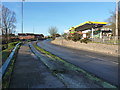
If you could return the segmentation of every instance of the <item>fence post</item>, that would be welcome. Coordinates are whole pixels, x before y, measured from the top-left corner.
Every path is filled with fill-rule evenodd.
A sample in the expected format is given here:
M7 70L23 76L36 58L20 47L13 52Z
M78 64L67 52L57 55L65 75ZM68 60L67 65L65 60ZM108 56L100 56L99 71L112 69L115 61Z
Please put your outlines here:
M93 40L93 31L94 29L92 27L92 42Z

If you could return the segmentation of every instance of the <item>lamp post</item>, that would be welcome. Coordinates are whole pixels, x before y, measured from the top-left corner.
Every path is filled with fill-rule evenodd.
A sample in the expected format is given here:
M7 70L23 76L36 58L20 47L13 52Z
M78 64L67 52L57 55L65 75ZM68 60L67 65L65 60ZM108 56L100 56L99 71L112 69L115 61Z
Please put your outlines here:
M22 0L22 34L23 32L23 2L26 0Z
M115 40L118 41L118 0L116 0L116 35Z

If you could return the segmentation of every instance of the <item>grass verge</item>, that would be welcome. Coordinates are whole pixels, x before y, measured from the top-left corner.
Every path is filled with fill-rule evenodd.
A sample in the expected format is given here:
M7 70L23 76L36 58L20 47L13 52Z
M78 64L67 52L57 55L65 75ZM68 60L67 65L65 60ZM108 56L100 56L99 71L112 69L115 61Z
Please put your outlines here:
M8 48L0 52L0 54L2 57L2 64L3 64L11 52L12 50L18 42L13 42L8 44Z
M35 49L41 52L42 53L43 53L48 56L54 60L58 60L62 62L62 64L63 62L65 66L70 68L72 70L79 71L77 72L84 73L87 77L88 78L91 80L98 82L100 82L100 84L101 84L103 88L118 88L116 86L109 83L101 79L90 73L89 73L82 69L77 66L74 65L69 62L66 61L62 59L61 58L54 55L47 51L46 51L43 49L37 46L35 42L33 45Z

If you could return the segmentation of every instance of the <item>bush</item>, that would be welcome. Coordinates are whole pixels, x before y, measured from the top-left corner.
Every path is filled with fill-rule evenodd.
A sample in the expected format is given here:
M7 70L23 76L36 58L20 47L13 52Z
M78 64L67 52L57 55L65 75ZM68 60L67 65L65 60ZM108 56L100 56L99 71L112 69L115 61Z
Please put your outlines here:
M77 33L73 34L72 40L75 41L75 42L80 40L82 36L83 35L81 35Z
M7 45L5 44L3 45L2 46L2 50L3 50L7 49Z
M55 40L55 36L52 36L52 40Z
M13 43L3 44L2 46L2 50L4 50L11 47L15 46L18 42L11 42Z
M91 41L90 39L86 38L82 39L80 40L81 44L82 42L87 44L87 43Z
M68 36L68 40L71 40L73 38L69 37Z

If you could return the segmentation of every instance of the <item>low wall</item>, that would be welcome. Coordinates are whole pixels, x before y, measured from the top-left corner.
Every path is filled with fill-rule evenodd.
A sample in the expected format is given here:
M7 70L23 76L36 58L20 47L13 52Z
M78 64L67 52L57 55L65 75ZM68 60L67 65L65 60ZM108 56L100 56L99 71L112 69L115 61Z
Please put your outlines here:
M111 45L96 43L90 43L86 44L84 43L80 43L80 41L76 42L70 40L68 41L64 39L58 38L53 41L50 42L57 45L60 45L72 48L86 50L91 50L89 51L104 53L109 54L115 56L119 55L118 54L118 45Z

